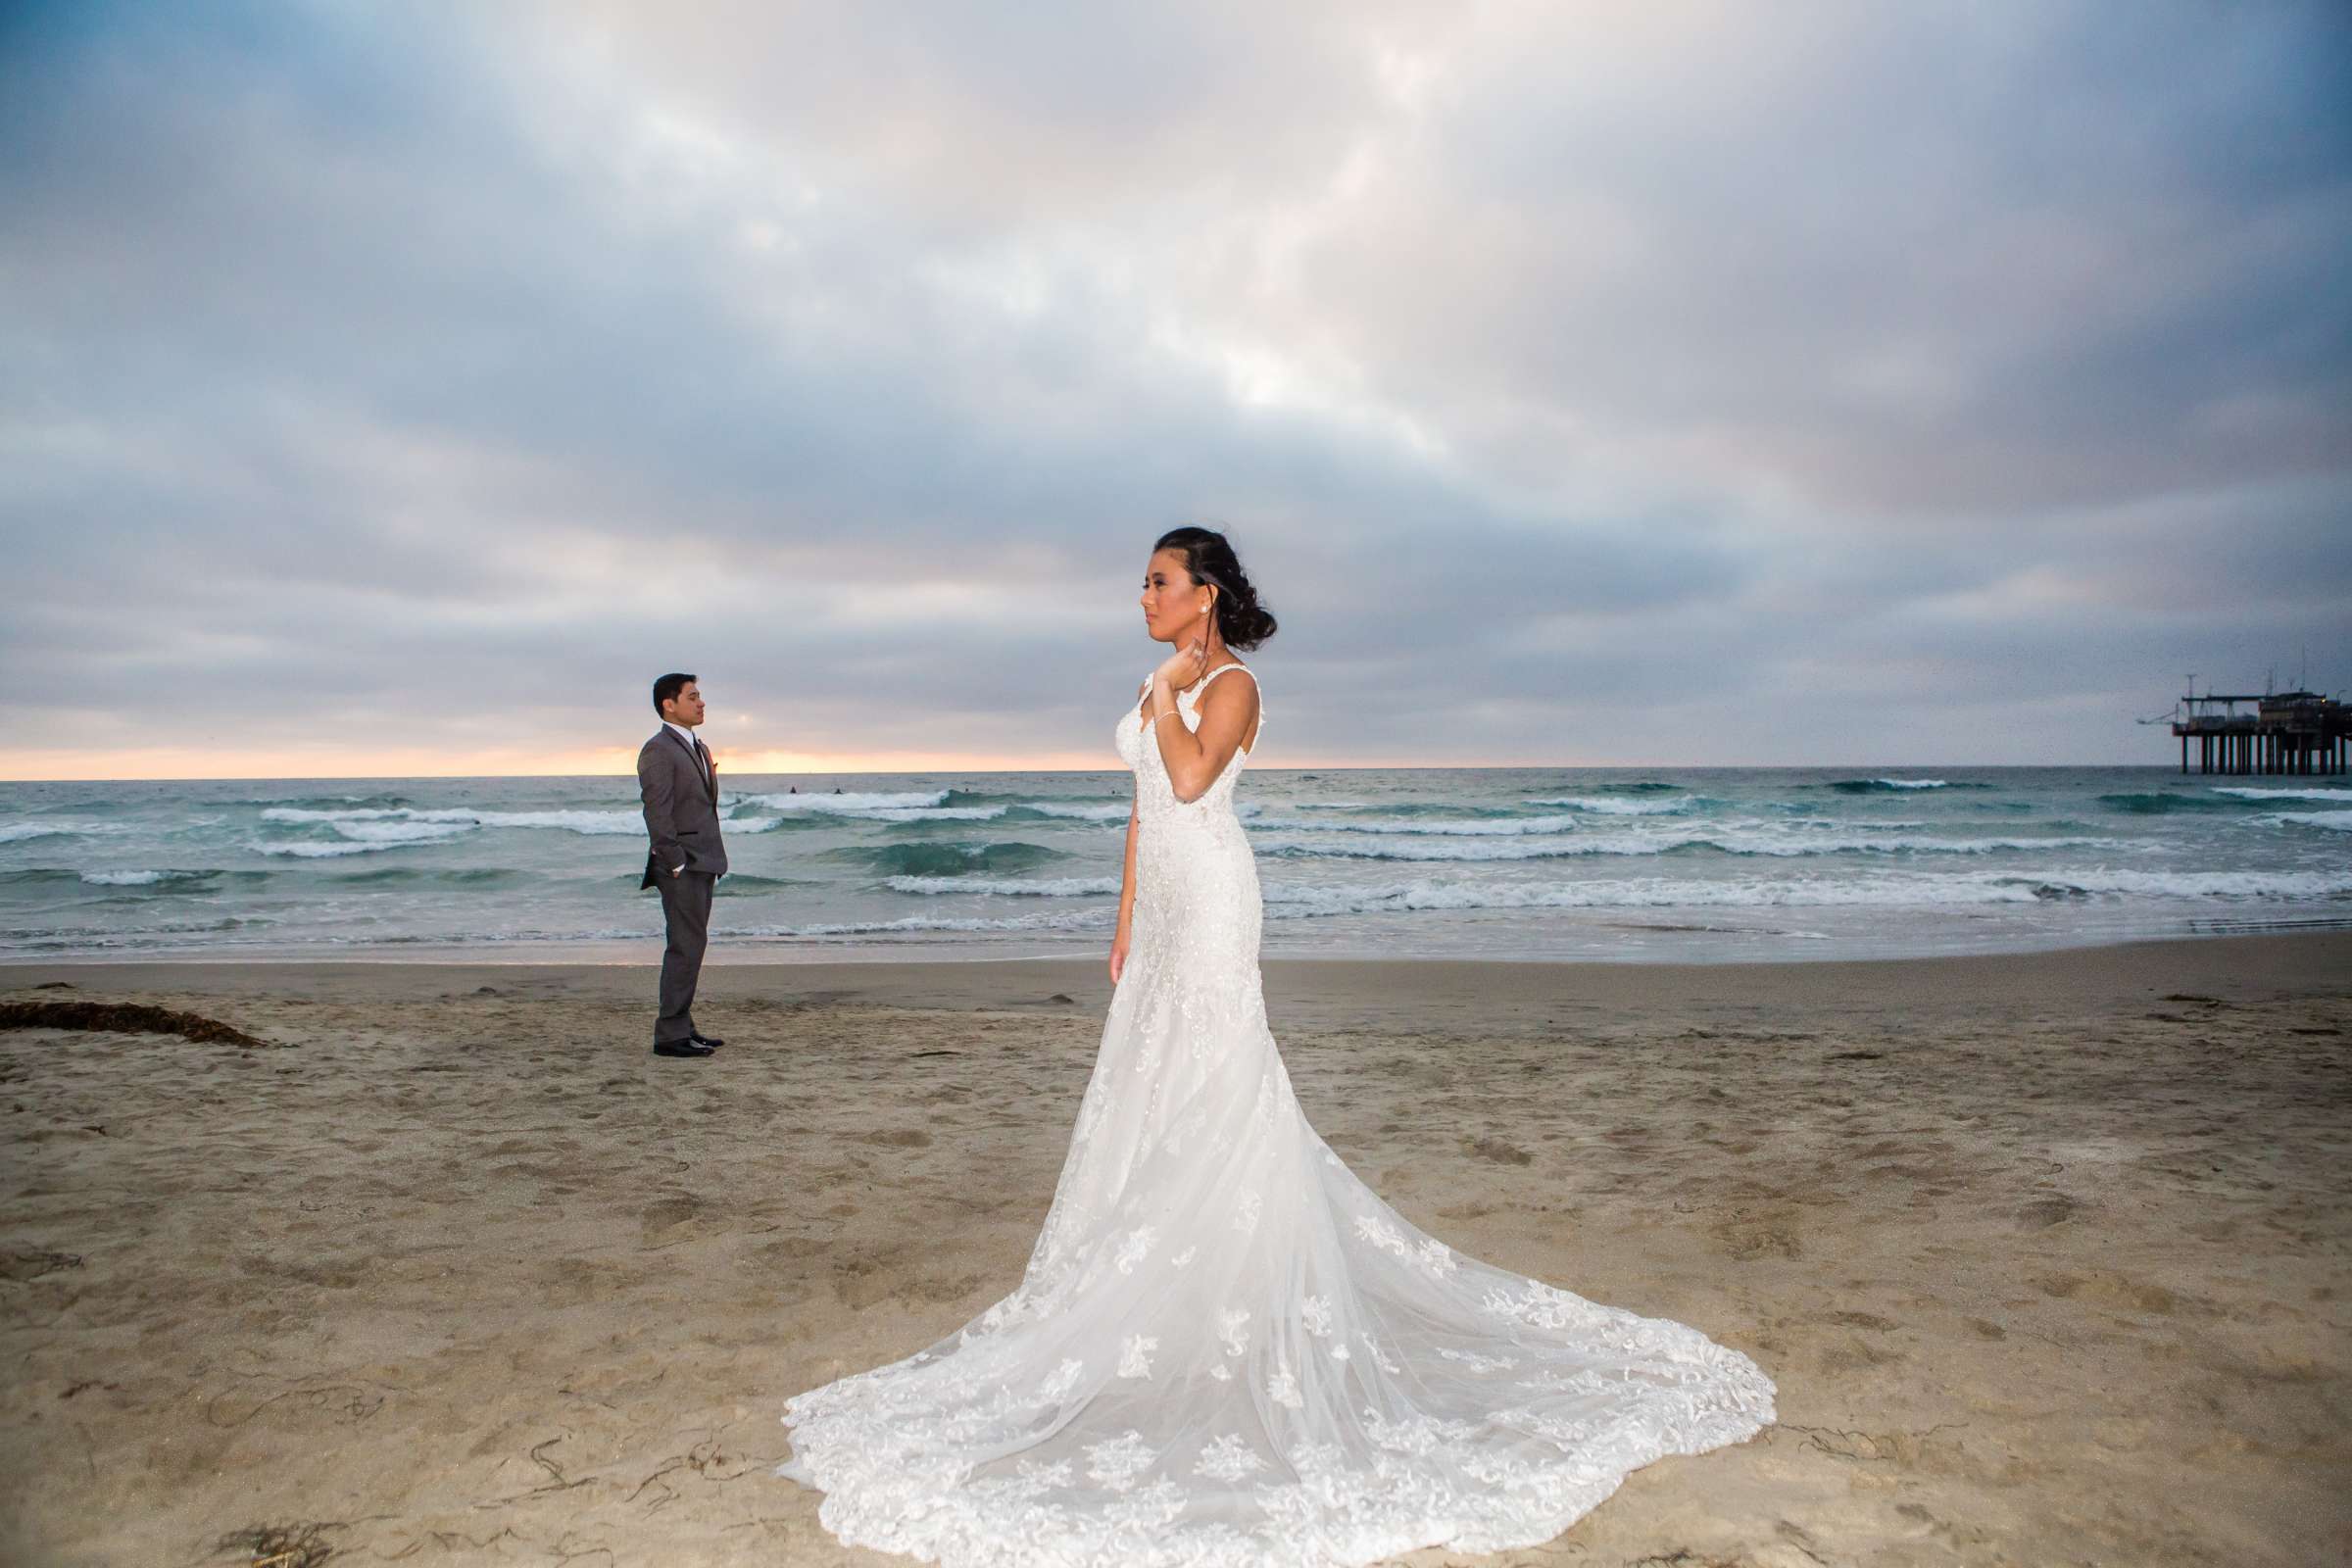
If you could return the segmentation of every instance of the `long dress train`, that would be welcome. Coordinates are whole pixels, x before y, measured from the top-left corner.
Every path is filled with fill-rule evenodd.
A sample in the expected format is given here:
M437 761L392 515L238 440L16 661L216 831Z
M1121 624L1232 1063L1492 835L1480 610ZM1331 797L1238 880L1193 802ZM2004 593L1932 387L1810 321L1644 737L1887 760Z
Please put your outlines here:
M1773 1421L1773 1385L1750 1359L1681 1324L1609 1307L1461 1255L1411 1226L1351 1172L1303 1119L1267 1023L1258 964L1262 908L1254 862L1232 804L1246 750L1195 803L1177 801L1149 728L1132 708L1114 732L1119 754L1135 771L1139 819L1133 939L1050 1211L1018 1289L919 1354L797 1395L785 1406L795 1453L777 1472L824 1492L818 1517L839 1540L962 1568L1351 1568L1425 1544L1493 1551L1551 1540L1649 1460L1740 1442ZM1183 723L1198 728L1198 695L1234 663L1178 698Z

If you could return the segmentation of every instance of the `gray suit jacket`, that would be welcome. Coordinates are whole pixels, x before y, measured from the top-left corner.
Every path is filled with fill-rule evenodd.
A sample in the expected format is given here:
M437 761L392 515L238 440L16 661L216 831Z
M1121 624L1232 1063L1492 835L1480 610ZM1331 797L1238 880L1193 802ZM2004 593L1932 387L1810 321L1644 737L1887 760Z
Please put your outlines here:
M728 865L721 835L714 765L710 782L706 781L699 756L666 724L643 746L637 762L643 811L651 843L646 872L640 887L654 887L676 866L712 875L725 874Z

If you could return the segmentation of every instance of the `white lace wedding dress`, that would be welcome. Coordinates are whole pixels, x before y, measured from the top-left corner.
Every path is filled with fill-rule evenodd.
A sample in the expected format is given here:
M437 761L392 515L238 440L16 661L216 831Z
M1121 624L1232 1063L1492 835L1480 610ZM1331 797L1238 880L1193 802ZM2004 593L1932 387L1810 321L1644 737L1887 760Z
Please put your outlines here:
M839 1540L963 1568L1356 1566L1429 1544L1481 1552L1549 1541L1651 1459L1740 1442L1773 1420L1773 1385L1750 1359L1675 1321L1643 1318L1465 1257L1414 1228L1350 1172L1304 1120L1267 1024L1258 964L1262 906L1251 853L1231 804L1246 752L1193 804L1176 800L1150 727L1131 710L1115 731L1118 753L1135 769L1139 816L1133 940L1051 1208L1019 1288L953 1336L908 1358L804 1393L786 1402L795 1454L778 1472L825 1492L818 1517ZM1188 726L1206 681L1178 700Z

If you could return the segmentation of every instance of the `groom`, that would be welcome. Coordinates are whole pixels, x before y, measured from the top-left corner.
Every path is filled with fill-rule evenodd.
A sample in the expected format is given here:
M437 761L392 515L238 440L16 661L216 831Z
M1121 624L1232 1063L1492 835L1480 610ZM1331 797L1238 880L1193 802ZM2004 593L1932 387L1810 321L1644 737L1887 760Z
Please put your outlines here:
M641 749L637 766L644 816L651 843L642 888L659 888L668 936L660 981L660 1013L655 1028L654 1054L678 1057L707 1057L724 1042L701 1036L690 1014L707 942L715 880L729 868L721 837L714 764L710 752L693 733L705 718L705 704L695 674L669 672L655 682L652 696L663 725Z

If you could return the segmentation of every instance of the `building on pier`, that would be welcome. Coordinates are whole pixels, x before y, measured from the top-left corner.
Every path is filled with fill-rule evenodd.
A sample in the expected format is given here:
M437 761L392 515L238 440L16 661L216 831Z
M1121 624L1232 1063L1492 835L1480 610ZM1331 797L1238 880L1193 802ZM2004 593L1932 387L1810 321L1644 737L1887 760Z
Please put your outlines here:
M2271 694L2185 696L2172 723L2172 731L2181 742L2181 773L2189 773L2193 747L2201 773L2307 775L2343 773L2352 760L2352 709L2334 699L2305 690Z

